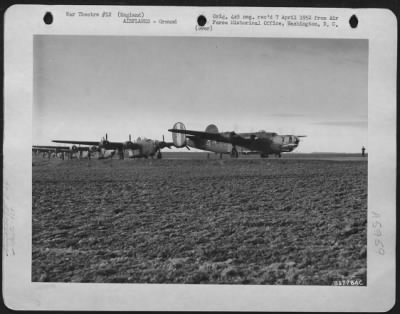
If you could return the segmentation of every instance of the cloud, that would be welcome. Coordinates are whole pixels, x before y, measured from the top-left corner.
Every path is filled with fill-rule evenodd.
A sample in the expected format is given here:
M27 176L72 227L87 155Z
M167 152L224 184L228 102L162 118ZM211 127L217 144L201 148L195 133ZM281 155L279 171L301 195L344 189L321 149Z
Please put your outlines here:
M368 126L368 121L366 120L362 120L358 121L325 121L313 123L318 125L333 126L352 127L363 128L367 128Z

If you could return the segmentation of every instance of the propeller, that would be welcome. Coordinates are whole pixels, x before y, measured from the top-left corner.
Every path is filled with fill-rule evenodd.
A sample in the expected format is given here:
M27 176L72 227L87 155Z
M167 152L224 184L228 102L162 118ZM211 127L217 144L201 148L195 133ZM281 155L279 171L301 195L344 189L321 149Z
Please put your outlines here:
M295 138L296 138L295 143L298 145L300 142L300 138L308 137L305 135L296 135Z
M241 136L236 133L237 132L232 131L231 133L230 131L230 136L232 139L234 138L238 138Z
M163 134L162 137L162 141L155 141L159 152L160 150L161 149L165 147L168 147L170 149L172 145L173 145L175 144L165 142L165 138Z
M103 136L101 143L99 143L103 146L107 145L108 144L109 144L108 138L108 134L106 133L104 138Z
M229 137L231 141L236 141L235 143L236 145L238 140L239 141L244 138L240 137L242 136L238 134L237 133L233 131L229 133Z
M129 134L128 138L128 142L127 140L124 144L123 150L127 149L131 149L132 147L133 142L132 142L131 138L132 140L131 134Z
M255 135L253 133L250 137L251 140L254 141L258 139L259 138Z

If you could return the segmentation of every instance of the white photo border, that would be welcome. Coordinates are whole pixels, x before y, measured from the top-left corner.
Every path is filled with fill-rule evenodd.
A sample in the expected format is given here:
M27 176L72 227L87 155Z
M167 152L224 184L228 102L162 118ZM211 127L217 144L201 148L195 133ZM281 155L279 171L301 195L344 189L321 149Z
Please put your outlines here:
M388 311L395 303L396 193L396 82L397 60L397 19L390 10L380 9L214 7L143 7L93 6L71 6L15 5L7 9L5 16L4 57L4 113L3 240L3 295L6 306L13 309L28 310L196 310L251 311ZM31 281L32 253L32 138L33 80L33 35L64 35L160 36L229 37L358 38L369 39L368 86L368 225L367 286L355 287L316 286L211 285L165 284L36 283ZM223 25L210 31L196 31L197 17L201 14L211 17L215 12L230 15L238 13L243 14L271 13L286 14L339 15L338 27L321 29L296 27L290 28L238 26ZM125 25L116 17L106 21L102 19L71 19L65 13L72 10L99 12L108 11L115 13L119 10L141 12L155 19L164 18L179 18L179 24L145 24ZM49 11L54 15L54 23L50 25L43 24L43 15ZM357 28L350 28L348 21L354 13L360 22Z

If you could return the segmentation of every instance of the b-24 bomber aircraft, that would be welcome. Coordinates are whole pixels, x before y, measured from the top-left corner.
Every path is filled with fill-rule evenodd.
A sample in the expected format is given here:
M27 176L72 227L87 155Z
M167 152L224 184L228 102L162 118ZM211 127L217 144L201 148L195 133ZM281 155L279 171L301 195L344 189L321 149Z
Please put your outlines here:
M92 147L78 147L74 145L72 147L64 146L46 146L34 145L33 147L32 145L32 150L35 154L42 153L43 158L47 155L48 158L53 157L57 157L63 159L68 158L72 159L75 154L79 153L79 158L81 158L84 154L88 156L90 159L90 154L95 151L97 151L97 146L95 149Z
M174 124L173 128L168 130L173 133L173 141L176 147L183 147L188 146L221 154L230 152L231 157L238 158L239 152L246 153L251 153L258 152L264 158L273 155L280 157L283 152L290 152L297 148L300 142L300 138L306 135L279 135L274 132L268 132L264 131L244 133L226 132L219 132L217 127L211 123L204 132L202 131L186 130L185 125L180 122Z
M108 135L106 134L101 140L100 142L92 141L85 141L63 140L53 140L53 142L60 143L66 143L78 145L87 145L92 147L92 149L96 149L99 153L99 158L105 158L110 156L112 157L115 152L118 152L119 158L124 160L124 154L127 150L129 158L138 158L143 157L145 158L157 156L158 159L162 158L161 149L166 147L171 148L171 146L176 146L171 142L165 142L163 136L163 141L154 140L148 139L139 139L133 143L129 134L129 140L124 142L112 142L108 140Z

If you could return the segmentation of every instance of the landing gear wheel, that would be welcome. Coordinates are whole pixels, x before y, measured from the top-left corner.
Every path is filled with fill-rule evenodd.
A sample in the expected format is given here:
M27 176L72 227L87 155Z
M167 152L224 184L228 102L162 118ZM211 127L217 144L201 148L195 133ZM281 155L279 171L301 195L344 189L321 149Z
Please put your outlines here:
M162 159L162 155L160 151L158 151L157 155L157 159Z

